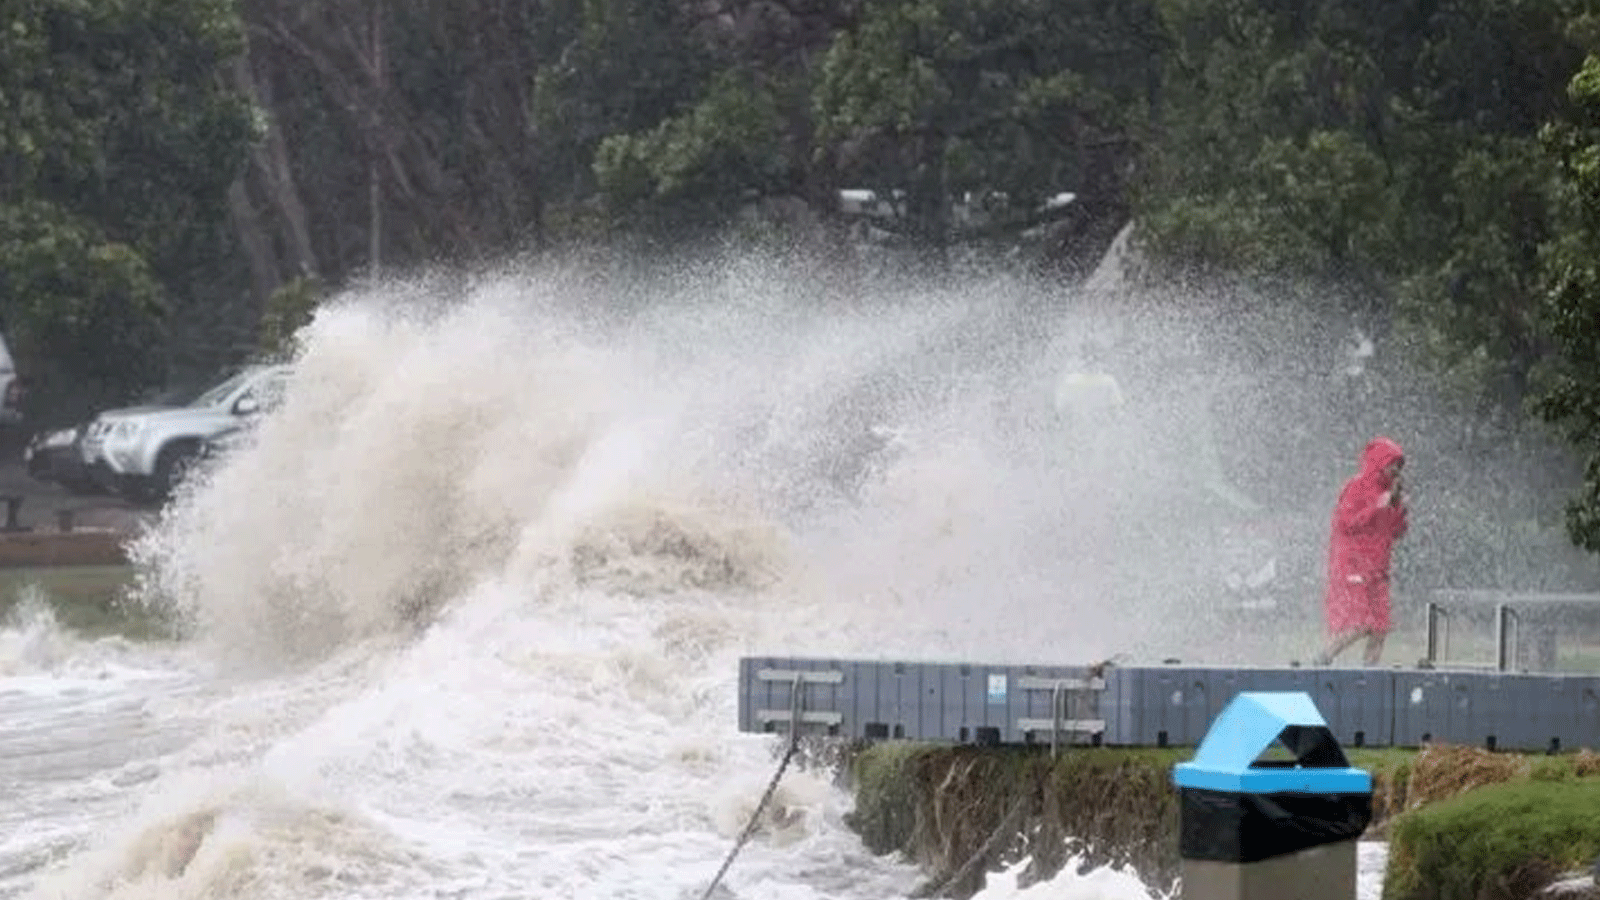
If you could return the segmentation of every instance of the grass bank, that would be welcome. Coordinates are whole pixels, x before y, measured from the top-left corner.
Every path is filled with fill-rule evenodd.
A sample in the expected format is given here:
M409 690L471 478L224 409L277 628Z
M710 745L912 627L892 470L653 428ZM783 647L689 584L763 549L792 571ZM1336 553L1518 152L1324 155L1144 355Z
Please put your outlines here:
M0 569L0 622L13 621L24 603L37 602L44 604L62 627L91 638L116 634L135 639L153 639L167 636L168 629L159 617L135 605L124 602L124 596L133 579L133 568L127 565L95 565L91 566L58 566Z
M868 746L849 756L848 775L856 797L850 824L874 853L902 853L929 875L919 895L967 898L982 887L985 872L1030 858L1023 884L1054 878L1074 850L1091 866L1128 866L1157 891L1169 891L1178 877L1177 794L1171 783L1172 766L1193 756L1192 748L1150 749L1070 748L1053 760L1046 748L982 748L890 741ZM1432 747L1421 751L1349 749L1351 763L1374 774L1374 817L1369 837L1389 837L1397 849L1416 839L1400 827L1434 805L1486 785L1510 782L1544 787L1588 783L1588 776L1600 773L1600 756L1584 751L1555 756L1492 752L1470 747ZM1426 866L1473 865L1491 860L1461 856L1449 863L1450 841L1442 838L1437 848L1417 857ZM1395 900L1464 900L1480 894L1385 894ZM1395 859L1412 859L1399 851Z
M1394 826L1384 893L1385 900L1526 900L1566 870L1587 869L1600 853L1600 778L1578 776L1552 768L1543 768L1531 780L1492 785L1407 813Z

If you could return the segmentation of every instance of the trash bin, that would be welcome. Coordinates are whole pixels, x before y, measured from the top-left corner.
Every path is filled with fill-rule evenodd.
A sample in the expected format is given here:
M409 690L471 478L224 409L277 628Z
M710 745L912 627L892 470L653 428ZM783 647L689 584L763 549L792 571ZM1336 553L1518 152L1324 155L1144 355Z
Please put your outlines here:
M1352 900L1356 895L1356 842L1371 820L1371 775L1352 766L1308 694L1300 692L1247 692L1236 695L1216 718L1192 760L1174 767L1174 780L1180 793L1180 849L1184 900ZM1275 757L1262 757L1273 747L1288 751Z

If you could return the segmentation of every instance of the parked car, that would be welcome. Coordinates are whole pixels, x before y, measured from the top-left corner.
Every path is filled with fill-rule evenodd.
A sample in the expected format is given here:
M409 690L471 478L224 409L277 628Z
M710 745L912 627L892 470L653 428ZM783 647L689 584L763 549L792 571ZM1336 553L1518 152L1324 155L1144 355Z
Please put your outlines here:
M250 423L243 422L226 427L201 441L200 459L213 464L223 459L243 446L251 437L253 430Z
M84 465L81 449L81 438L90 424L86 422L71 427L41 431L35 434L23 450L24 467L30 476L40 481L58 484L73 494L89 494L103 492Z
M100 492L117 493L119 489L119 479L104 455L103 448L106 438L122 419L149 412L186 406L198 399L212 385L208 383L200 386L186 385L167 388L132 406L102 411L79 428L76 444L80 468L94 489Z
M17 459L30 437L27 428L24 409L25 393L25 381L16 368L11 353L3 335L0 335L0 455L9 460Z
M188 468L200 458L206 440L278 405L292 370L288 365L253 365L245 368L200 395L191 403L181 407L122 412L104 427L99 453L115 481L117 492L138 501L167 499L182 480Z
M23 383L16 369L10 350L3 336L0 336L0 425L9 426L18 426L23 422L22 404L24 397Z

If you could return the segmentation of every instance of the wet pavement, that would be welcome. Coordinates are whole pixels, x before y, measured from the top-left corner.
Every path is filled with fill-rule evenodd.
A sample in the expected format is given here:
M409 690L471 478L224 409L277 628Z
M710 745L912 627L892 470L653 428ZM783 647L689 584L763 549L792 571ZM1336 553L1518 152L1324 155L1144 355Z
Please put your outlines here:
M0 463L0 531L12 523L11 505L15 503L15 525L35 531L55 531L59 529L61 512L69 511L75 528L109 528L127 533L137 530L141 523L152 519L157 511L154 507L135 505L115 496L105 494L75 495L59 485L37 479L29 475L19 461L8 459Z

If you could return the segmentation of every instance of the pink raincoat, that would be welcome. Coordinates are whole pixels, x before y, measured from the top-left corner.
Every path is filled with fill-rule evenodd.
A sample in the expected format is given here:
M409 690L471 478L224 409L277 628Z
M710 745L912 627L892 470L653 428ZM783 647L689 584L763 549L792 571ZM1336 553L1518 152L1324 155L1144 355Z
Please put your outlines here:
M1384 635L1391 629L1389 579L1392 546L1408 530L1405 505L1387 506L1388 494L1392 485L1382 470L1391 462L1405 458L1400 445L1385 437L1376 437L1364 449L1359 473L1348 481L1341 492L1332 517L1328 561L1327 622L1330 633L1337 634L1365 628Z

